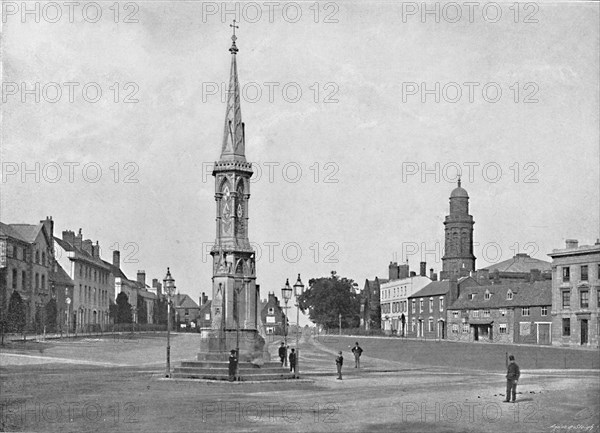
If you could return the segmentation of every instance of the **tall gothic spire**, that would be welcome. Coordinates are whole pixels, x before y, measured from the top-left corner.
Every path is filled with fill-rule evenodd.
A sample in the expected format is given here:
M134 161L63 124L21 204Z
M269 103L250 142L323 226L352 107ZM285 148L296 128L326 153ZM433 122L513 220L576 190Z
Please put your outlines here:
M240 99L240 88L238 78L236 56L238 49L236 45L237 36L235 35L236 23L235 19L230 26L233 27L232 44L229 50L231 53L231 59L230 78L228 90L227 103L222 148L220 160L246 161L245 156L245 143L244 124L242 121Z

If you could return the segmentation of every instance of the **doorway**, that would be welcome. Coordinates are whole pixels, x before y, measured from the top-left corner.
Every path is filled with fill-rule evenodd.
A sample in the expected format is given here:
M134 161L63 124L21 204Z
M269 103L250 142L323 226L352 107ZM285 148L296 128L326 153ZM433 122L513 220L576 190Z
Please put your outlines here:
M581 319L581 345L587 344L588 342L588 320L586 319Z

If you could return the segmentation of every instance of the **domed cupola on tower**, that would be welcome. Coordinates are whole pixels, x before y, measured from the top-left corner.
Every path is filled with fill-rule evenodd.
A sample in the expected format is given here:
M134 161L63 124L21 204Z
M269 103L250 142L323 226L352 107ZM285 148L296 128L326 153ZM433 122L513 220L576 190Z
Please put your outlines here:
M473 253L473 227L474 223L473 218L469 213L469 197L467 191L461 187L461 181L459 176L457 187L451 192L450 199L449 214L445 219L444 223L445 227L445 240L444 255L442 258L442 266L441 279L449 278L451 274L455 274L459 277L468 275L470 272L475 270L475 257Z

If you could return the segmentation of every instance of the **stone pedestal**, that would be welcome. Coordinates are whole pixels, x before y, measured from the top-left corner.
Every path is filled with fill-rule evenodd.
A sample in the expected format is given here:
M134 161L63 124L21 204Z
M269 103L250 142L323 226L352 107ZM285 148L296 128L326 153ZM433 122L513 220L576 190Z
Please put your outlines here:
M198 360L220 359L227 360L231 350L236 349L239 343L239 362L250 362L258 364L268 361L269 356L268 351L266 351L264 338L255 330L239 330L239 333L235 330L228 329L219 331L220 330L201 330L200 352L198 354Z

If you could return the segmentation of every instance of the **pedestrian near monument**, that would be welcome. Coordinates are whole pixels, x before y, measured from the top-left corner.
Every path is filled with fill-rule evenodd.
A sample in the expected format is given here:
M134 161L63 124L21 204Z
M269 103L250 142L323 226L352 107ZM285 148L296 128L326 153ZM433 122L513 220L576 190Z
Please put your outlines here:
M281 362L281 366L284 366L285 360L287 353L287 352L284 341L283 343L282 341L281 344L278 350L278 354Z
M342 351L339 351L338 355L336 358L336 364L338 376L337 378L338 380L342 380L342 374L343 358Z
M360 347L358 342L356 342L354 347L352 349L352 353L354 354L355 362L355 368L360 368L360 357L363 351L364 350Z
M290 371L296 373L296 353L294 347L293 349L292 347L291 352L289 355L289 359Z
M507 373L506 377L507 381L506 392L506 397L504 402L510 402L512 397L512 402L514 403L516 399L517 385L520 375L520 370L517 364L516 364L514 356L510 354L509 361L507 367Z
M232 349L230 352L229 359L229 381L234 381L236 378L238 362L238 359L236 351Z

